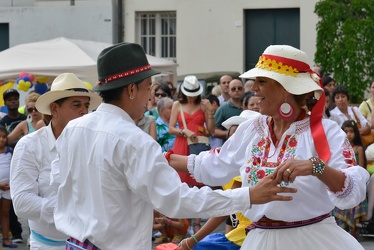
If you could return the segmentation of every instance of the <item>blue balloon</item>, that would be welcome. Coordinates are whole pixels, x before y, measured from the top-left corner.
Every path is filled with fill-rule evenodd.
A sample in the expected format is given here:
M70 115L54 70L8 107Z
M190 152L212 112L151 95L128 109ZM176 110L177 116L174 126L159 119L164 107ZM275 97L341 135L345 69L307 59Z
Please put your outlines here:
M25 82L30 81L30 77L28 76L24 76L23 79Z
M48 89L48 88L47 84L43 84L37 83L36 85L35 83L35 88L34 88L36 92L37 92L41 95L45 93Z

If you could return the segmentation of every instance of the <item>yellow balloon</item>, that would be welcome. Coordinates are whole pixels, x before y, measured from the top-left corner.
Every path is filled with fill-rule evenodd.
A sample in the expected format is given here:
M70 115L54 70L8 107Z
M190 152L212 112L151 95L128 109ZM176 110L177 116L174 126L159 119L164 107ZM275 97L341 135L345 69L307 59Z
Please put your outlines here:
M38 76L40 77L36 77L37 82L40 83L46 83L46 82L48 78L47 76L42 77L44 76Z
M87 89L92 89L92 85L90 83L86 82L83 83L85 84Z

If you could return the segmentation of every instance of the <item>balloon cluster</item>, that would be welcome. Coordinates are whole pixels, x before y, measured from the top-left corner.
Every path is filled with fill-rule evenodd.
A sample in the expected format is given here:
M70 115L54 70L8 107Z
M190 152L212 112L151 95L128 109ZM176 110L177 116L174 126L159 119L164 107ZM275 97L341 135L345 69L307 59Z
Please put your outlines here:
M47 79L47 77L37 77L36 81L37 83L35 84L35 88L34 88L36 92L37 92L41 95L45 93L48 89L48 87L46 83Z
M18 90L22 90L26 92L32 87L33 87L34 76L25 72L21 72L19 75L19 76L16 81L16 82L18 85Z

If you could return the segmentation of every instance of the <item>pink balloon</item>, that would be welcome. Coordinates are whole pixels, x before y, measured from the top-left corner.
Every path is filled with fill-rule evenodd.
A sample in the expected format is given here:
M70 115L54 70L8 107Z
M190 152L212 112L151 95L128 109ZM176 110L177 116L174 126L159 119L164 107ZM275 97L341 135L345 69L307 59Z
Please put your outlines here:
M20 78L22 78L27 75L28 75L28 73L23 71L23 73L22 71L19 75Z
M35 78L34 79L34 75L30 74L29 73L29 78L31 82L33 82Z

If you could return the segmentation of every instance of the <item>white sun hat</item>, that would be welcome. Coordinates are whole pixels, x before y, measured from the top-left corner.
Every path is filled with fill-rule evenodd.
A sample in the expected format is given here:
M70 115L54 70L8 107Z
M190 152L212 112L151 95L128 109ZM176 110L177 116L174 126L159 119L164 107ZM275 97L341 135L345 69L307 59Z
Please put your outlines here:
M203 88L202 85L195 76L191 75L185 77L183 82L181 86L181 90L183 94L189 97L199 96L203 92Z
M316 97L318 100L323 90L319 84L320 78L311 68L308 62L308 58L305 52L288 45L270 45L259 58L258 62L254 68L239 76L244 79L259 77L268 77L280 83L285 89L287 91L292 94L299 95L314 91Z
M226 128L226 129L230 129L230 127L234 125L238 125L247 120L253 118L255 118L262 115L258 112L257 112L250 110L243 110L239 116L233 116L229 118L222 123L222 126Z

